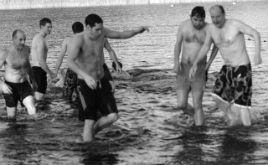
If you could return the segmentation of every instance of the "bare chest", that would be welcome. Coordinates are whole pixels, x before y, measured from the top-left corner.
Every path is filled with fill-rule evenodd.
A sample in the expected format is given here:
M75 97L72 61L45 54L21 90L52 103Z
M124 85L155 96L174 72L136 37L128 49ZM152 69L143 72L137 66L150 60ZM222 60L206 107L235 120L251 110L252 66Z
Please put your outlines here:
M201 45L203 45L203 44L205 40L206 33L203 31L201 32L189 32L184 35L184 39L186 43L197 43Z
M16 53L12 52L14 53L9 53L9 54L6 60L5 65L12 68L16 70L20 70L26 68L29 63L28 58L25 54L25 52L20 52Z

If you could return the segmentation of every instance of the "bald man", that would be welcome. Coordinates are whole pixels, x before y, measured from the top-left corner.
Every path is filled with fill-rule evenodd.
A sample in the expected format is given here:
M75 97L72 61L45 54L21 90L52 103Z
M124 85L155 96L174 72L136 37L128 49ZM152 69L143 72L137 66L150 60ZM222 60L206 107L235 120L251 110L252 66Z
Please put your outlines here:
M225 11L222 5L215 5L210 8L210 13L213 23L209 25L208 30L209 31L204 43L190 71L190 77L193 77L197 71L197 65L207 53L212 43L213 43L218 47L224 62L224 64L216 80L212 95L220 109L222 109L225 113L226 120L229 126L241 124L245 126L250 126L252 118L250 111L251 106L252 86L252 75L250 59L246 47L244 34L248 35L254 38L255 42L255 55L253 60L255 65L262 64L262 59L260 53L261 48L260 35L255 29L238 20L225 18Z
M26 107L28 114L32 116L32 117L36 117L36 110L34 102L33 90L30 84L30 80L34 81L32 78L32 73L30 63L29 61L30 49L25 43L26 38L25 33L21 30L15 30L12 35L12 43L9 48L0 51L0 68L4 65L5 69L4 77L4 81L0 80L0 88L3 94L6 103L7 115L9 120L13 121L17 120L16 119L17 104L19 100Z

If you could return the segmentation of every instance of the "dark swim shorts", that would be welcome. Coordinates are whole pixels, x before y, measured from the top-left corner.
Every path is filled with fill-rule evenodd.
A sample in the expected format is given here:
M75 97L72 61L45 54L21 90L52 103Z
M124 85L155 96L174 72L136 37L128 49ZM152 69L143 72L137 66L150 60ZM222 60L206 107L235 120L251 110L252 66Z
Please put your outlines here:
M249 64L247 65L243 65L235 67L229 66L224 65L221 70L217 77L213 91L212 97L213 96L215 96L219 98L223 101L231 103L232 102L233 102L238 105L243 106L251 106L252 88L252 76L251 65Z
M29 83L26 81L22 83L13 83L5 81L6 84L11 87L12 91L12 94L3 94L4 98L6 102L6 106L9 107L16 107L18 102L19 101L20 101L22 105L22 101L28 96L33 95L33 91Z
M112 113L118 113L118 112L114 96L112 90L112 88L110 84L108 79L104 77L104 78L97 82L97 88L95 89L94 90L88 87L84 80L78 79L78 91L80 100L83 111L79 110L79 119L82 120L80 116L83 116L83 120L87 119L94 120L96 121L99 117L100 116L106 116Z
M37 66L33 66L32 69L34 78L37 84L37 90L36 90L37 92L45 94L46 93L47 85L47 74L42 68Z

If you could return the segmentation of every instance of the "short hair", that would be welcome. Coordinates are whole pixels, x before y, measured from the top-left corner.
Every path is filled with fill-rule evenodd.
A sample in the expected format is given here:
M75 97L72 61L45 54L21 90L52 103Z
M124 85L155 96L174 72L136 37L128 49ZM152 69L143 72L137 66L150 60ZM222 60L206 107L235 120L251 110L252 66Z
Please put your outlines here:
M44 26L48 23L52 24L52 21L48 18L44 17L46 18L42 18L39 23L40 27L43 26Z
M203 18L205 18L206 14L205 16L205 12L204 7L200 6L197 6L193 8L191 12L191 17L195 16Z
M16 34L20 32L21 33L25 35L24 31L20 29L17 29L13 31L12 36L13 41L16 37L18 35ZM25 38L26 40L26 35Z
M96 23L101 24L99 23L103 23L103 21L101 17L96 14L92 14L88 15L85 19L85 23L86 27L88 24L90 27L94 27Z
M72 29L73 33L79 33L83 31L84 31L84 27L82 23L80 22L76 22L72 24Z

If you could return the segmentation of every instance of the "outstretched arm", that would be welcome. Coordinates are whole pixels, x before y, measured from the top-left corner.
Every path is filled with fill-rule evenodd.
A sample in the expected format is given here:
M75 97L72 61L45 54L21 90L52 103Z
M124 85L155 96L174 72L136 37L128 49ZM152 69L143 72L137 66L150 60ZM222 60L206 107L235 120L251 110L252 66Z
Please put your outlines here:
M261 50L261 40L260 33L255 29L243 23L244 22L237 21L238 27L241 32L250 36L254 38L255 42L255 49L254 64L257 65L262 63L262 60L260 52Z
M69 39L65 38L67 39L63 39L65 40L63 41L60 53L56 63L55 70L56 76L62 63L64 57L67 51L67 42L68 44L67 40Z
M120 32L111 30L106 28L104 29L106 32L106 36L107 38L118 39L127 39L132 37L136 35L144 32L145 31L149 31L149 28L145 26L142 26L137 29L135 29L133 30Z
M180 65L178 64L180 64L179 60L181 51L181 49L183 38L182 32L180 28L179 29L177 35L177 39L174 50L174 72L177 73L179 69Z

